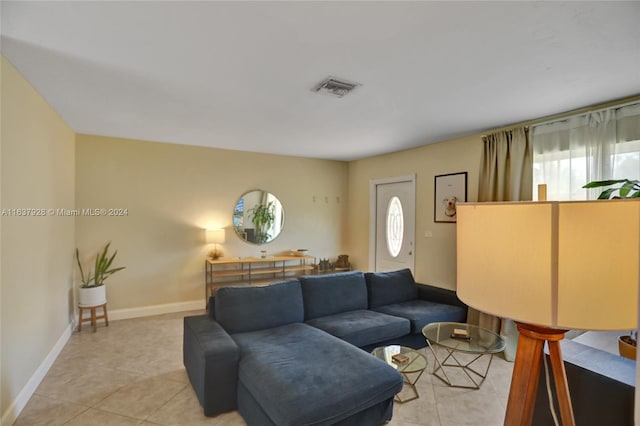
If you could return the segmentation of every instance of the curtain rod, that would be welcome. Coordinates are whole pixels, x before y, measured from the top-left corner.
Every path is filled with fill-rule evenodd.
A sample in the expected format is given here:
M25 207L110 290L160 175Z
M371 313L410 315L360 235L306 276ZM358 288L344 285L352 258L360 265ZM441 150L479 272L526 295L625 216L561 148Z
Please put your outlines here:
M527 128L531 126L545 124L574 116L592 112L596 112L611 108L619 108L640 102L640 94L609 101L565 112L542 117L522 122L512 124L498 128L489 130L485 134L481 134L481 138L485 138L487 134L510 129L517 127L525 127Z

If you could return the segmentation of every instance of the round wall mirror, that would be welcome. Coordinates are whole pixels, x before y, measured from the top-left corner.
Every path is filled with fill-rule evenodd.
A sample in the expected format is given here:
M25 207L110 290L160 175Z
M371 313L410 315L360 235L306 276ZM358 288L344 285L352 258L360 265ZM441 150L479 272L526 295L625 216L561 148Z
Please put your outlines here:
M256 244L263 244L271 242L279 235L283 228L284 224L284 209L281 203L275 195L269 192L261 190L252 190L242 195L235 205L233 213L233 226L240 239L249 243Z

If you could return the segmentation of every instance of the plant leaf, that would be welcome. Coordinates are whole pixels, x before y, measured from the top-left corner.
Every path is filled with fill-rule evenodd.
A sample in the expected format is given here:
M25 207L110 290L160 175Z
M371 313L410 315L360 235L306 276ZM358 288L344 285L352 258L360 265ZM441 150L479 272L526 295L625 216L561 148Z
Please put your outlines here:
M618 180L612 180L594 181L590 182L583 186L583 188L594 188L598 187L609 186L615 184L624 182L628 182L628 180L626 179L622 179Z
M599 195L598 199L609 199L614 192L617 191L617 188L611 188L604 191Z
M627 197L629 193L633 188L634 184L632 181L627 181L627 182L623 184L620 188L620 196L623 197Z

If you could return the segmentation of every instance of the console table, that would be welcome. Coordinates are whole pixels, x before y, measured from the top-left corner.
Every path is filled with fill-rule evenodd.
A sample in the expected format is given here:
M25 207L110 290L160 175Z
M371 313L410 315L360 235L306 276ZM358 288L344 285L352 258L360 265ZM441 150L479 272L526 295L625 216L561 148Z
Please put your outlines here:
M253 257L221 259L215 260L207 259L205 263L205 295L208 304L209 297L215 293L217 287L225 285L247 285L266 284L297 276L313 273L315 256L308 256L282 255L280 256L269 256L265 258L257 258Z

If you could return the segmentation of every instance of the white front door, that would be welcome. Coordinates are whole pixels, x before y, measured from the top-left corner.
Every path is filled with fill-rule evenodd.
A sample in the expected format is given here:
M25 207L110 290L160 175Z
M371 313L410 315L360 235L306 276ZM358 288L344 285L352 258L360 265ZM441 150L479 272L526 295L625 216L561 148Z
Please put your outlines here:
M415 215L415 175L402 177L371 181L371 216L370 263L375 271L387 271L408 268L413 271L414 265Z

